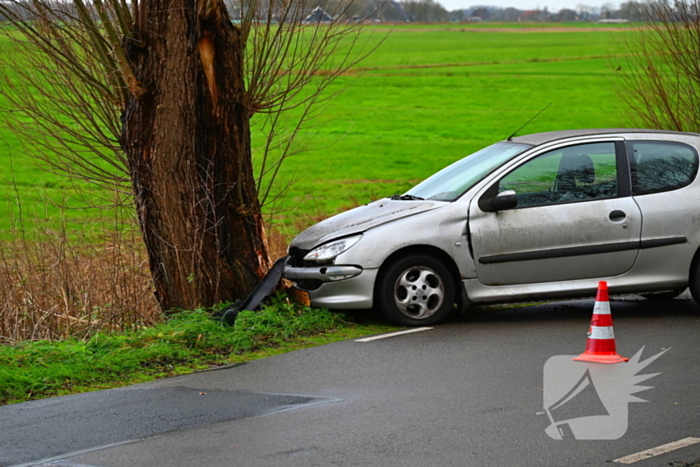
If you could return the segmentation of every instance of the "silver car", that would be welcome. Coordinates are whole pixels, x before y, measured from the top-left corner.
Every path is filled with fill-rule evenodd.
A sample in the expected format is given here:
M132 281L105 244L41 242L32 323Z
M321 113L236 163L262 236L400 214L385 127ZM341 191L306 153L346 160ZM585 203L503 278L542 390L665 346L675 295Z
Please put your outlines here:
M630 129L601 129L550 132L510 138L485 148L445 168L400 196L382 199L324 220L302 232L291 243L284 275L313 306L335 309L375 308L395 323L411 326L442 322L455 307L465 311L470 303L504 302L594 296L598 281L607 280L611 293L636 293L665 298L673 297L689 286L694 299L700 303L700 182L697 178L700 134Z

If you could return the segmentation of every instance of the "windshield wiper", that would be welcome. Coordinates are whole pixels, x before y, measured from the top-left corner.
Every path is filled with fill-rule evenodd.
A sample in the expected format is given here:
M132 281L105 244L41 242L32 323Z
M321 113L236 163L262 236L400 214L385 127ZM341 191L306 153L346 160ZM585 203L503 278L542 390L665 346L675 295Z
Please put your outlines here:
M405 200L409 201L416 200L424 200L424 198L419 197L412 195L406 194L404 195L394 195L389 198L392 200Z

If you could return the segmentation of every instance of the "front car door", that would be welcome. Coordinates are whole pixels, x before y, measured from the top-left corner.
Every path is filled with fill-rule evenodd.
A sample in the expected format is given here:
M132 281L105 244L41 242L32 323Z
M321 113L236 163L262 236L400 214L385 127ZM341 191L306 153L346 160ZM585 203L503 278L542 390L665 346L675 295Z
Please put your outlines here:
M562 146L529 159L489 186L470 204L469 229L478 280L485 285L510 285L608 277L625 273L632 267L637 256L642 222L640 210L630 195L630 176L622 140ZM517 207L490 213L489 203L498 193L509 190L516 191Z

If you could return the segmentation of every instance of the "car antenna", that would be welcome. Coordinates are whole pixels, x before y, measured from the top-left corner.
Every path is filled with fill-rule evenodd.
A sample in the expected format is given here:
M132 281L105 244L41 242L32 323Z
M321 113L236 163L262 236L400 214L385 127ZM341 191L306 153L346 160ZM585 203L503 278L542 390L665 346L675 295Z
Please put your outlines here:
M512 134L507 138L507 141L511 141L513 137L535 119L552 105L551 101L550 103L541 110L529 120L524 124L520 127Z

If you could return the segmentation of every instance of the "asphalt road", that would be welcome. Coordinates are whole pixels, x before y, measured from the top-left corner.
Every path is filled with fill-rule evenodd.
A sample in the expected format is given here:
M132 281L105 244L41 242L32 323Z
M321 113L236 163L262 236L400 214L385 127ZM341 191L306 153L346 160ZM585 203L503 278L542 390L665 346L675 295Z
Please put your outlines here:
M0 407L0 466L29 465L116 467L131 466L473 466L595 466L626 465L613 461L668 443L700 437L700 308L687 297L670 301L613 300L612 307L618 352L630 358L643 348L642 360L667 350L638 374L660 374L639 384L652 388L635 395L648 403L604 401L614 392L592 367L593 383L555 410L545 413L544 394L563 389L569 371L545 366L552 356L565 363L584 350L593 301L560 302L534 306L485 310L429 330L365 342L345 341L216 370L119 389ZM618 439L576 439L576 431L563 430L565 440L553 440L544 430L565 411L568 419L586 416L588 410L608 416L598 424L578 418L600 435ZM678 465L700 459L700 442L652 457L646 456L631 465L644 467Z

